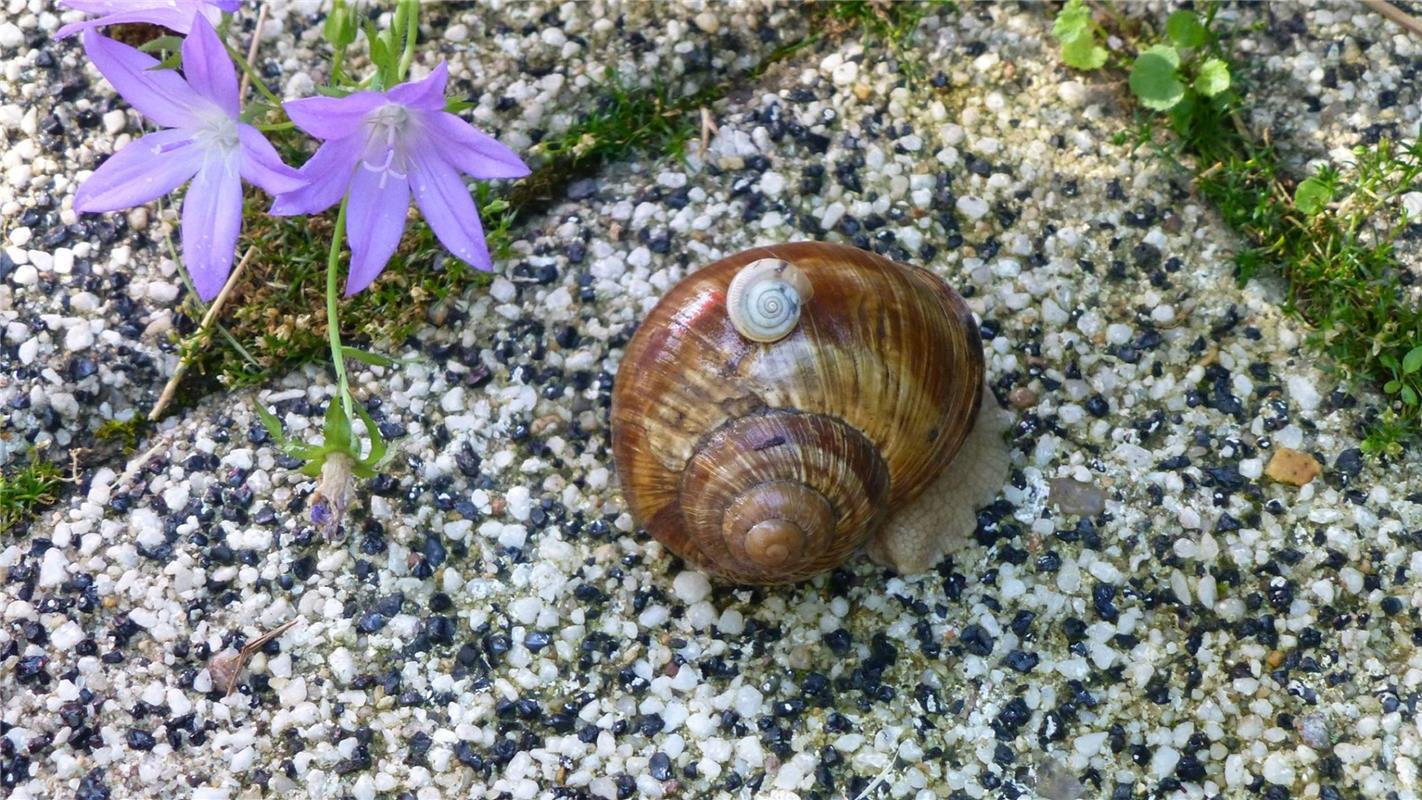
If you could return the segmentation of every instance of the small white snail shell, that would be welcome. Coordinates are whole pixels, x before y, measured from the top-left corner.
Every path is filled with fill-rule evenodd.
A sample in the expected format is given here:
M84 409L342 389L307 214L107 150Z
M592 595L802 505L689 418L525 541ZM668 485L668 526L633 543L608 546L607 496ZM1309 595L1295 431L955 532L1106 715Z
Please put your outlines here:
M738 272L728 287L726 303L730 321L739 334L749 340L763 343L777 341L790 333L799 321L801 306L812 297L812 286L805 274L787 261L775 258L766 258L749 263Z

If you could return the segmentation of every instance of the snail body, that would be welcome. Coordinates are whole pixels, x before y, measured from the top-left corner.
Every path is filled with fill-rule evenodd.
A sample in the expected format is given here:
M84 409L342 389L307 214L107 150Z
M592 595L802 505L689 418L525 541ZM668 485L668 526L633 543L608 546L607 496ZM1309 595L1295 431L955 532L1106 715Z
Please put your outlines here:
M624 493L636 520L676 554L713 575L740 583L789 583L835 567L864 545L877 560L906 573L926 569L942 556L947 539L971 532L974 504L992 499L1006 470L998 417L978 425L979 412L997 412L990 395L984 403L984 363L979 332L964 301L933 273L849 247L816 242L746 250L698 270L668 291L630 340L614 384L612 422L614 456ZM955 459L966 443L997 451L983 468L980 460ZM904 508L935 482L932 501ZM974 497L955 496L966 478Z

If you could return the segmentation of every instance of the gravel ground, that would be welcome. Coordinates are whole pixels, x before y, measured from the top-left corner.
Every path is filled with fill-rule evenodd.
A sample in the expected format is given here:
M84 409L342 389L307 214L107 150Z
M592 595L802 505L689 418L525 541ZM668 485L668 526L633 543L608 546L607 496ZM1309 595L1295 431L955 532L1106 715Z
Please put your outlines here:
M250 408L263 401L300 437L317 425L333 387L325 371L311 367L259 392L216 397L162 426L149 457L96 472L25 539L0 545L0 778L12 797L634 797L855 797L869 787L881 797L1416 797L1418 749L1418 546L1422 485L1413 461L1384 468L1360 457L1356 430L1379 400L1337 388L1279 310L1278 286L1234 284L1227 262L1236 243L1175 170L1111 142L1123 119L1116 87L1090 86L1058 67L1038 10L975 6L926 23L922 80L907 82L900 64L851 40L803 52L713 110L719 133L685 164L633 159L605 170L592 194L563 202L526 227L504 274L394 353L412 363L353 377L399 452L387 475L362 485L343 541L323 542L307 522L308 482L271 446ZM805 585L765 590L720 586L685 568L633 527L611 473L606 425L612 375L631 329L666 287L698 265L751 245L813 238L851 243L931 267L959 288L981 318L993 391L1013 409L1013 475L969 544L927 576L897 577L861 560ZM257 654L230 696L214 689L210 658L292 619L295 626ZM1313 454L1323 474L1301 489L1263 477L1281 447ZM53 209L68 205L76 160L54 157ZM17 282L14 269L2 289L35 304L64 295ZM116 292L98 287L95 319L110 320ZM93 247L93 263L111 263L117 242ZM142 346L111 326L116 348ZM468 40L500 36L471 23ZM651 47L669 51L670 22ZM506 11L514 31L531 12Z

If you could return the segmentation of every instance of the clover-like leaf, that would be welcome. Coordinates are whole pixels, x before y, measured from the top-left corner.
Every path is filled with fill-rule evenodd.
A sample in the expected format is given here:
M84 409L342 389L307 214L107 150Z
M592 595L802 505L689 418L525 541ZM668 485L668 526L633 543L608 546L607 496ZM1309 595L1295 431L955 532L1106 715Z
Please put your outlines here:
M1106 49L1094 43L1093 38L1088 35L1064 41L1061 48L1063 62L1072 68L1084 70L1093 70L1098 69L1104 65L1108 55Z
M1076 69L1091 70L1100 68L1106 61L1107 51L1096 43L1090 11L1082 0L1069 0L1058 14L1053 23L1052 34L1060 41L1062 58L1067 65Z
M1231 84L1231 77L1228 66L1223 60L1211 58L1201 63L1197 77L1193 84L1196 91L1207 97L1213 97L1227 90Z
M1140 54L1135 61L1129 80L1132 91L1146 107L1156 110L1167 110L1179 103L1185 92L1185 85L1179 80L1178 69L1180 61L1178 52L1171 46L1155 45Z
M1402 361L1402 370L1404 374L1413 374L1422 370L1422 344L1410 350L1404 357Z
M1171 13L1166 23L1166 31L1169 38L1179 47L1194 48L1202 45L1208 40L1208 32L1195 13L1184 10Z
M1307 215L1312 216L1321 211L1332 200L1332 189L1330 185L1317 177L1311 177L1299 183L1295 191L1294 204L1297 209Z
M1064 42L1085 36L1089 37L1091 33L1091 14L1083 0L1068 0L1054 20L1052 30L1052 35Z

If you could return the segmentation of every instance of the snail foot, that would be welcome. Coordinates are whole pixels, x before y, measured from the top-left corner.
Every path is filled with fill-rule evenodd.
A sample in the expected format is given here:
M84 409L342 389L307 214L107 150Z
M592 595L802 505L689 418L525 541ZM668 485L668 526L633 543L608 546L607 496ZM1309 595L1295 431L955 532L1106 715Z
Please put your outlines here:
M1012 423L1012 415L998 405L993 395L985 389L974 425L952 462L917 498L892 516L867 544L867 553L874 562L905 575L925 572L970 539L976 527L976 510L994 501L1007 479L1010 466L1010 450L1003 436Z

